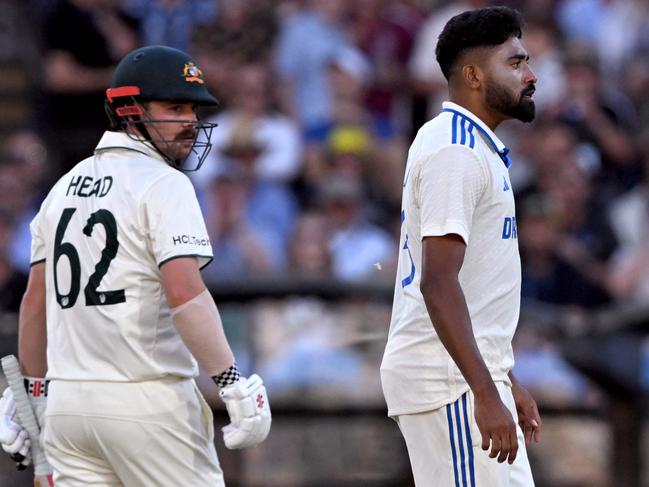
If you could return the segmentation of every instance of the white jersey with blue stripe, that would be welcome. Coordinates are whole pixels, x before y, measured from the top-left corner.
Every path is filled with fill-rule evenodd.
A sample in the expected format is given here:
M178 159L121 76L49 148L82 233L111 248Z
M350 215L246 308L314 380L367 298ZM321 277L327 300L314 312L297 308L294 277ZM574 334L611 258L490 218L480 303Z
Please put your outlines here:
M467 109L450 102L445 102L441 113L422 127L410 147L403 185L400 250L390 330L381 368L381 380L390 416L428 411L453 402L470 387L437 336L420 291L422 259L422 241L424 237L457 234L465 241L466 251L459 278L466 300L477 345L495 381L508 381L507 374L514 362L511 343L519 317L521 275L514 202L508 170L511 163L504 145L486 125Z

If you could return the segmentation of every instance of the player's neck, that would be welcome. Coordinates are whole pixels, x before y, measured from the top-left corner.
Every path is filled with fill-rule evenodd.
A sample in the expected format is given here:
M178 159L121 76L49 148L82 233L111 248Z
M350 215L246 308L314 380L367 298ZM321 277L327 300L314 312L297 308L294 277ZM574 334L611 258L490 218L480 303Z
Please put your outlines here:
M476 116L493 131L494 131L501 122L505 119L501 114L489 109L485 104L482 98L465 94L461 92L455 93L451 89L450 96L450 101L468 110Z

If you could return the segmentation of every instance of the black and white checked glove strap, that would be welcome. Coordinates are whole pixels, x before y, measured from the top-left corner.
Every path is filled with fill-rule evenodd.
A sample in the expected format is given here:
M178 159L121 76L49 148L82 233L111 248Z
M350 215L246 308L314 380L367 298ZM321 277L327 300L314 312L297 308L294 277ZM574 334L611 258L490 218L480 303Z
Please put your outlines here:
M217 386L221 388L236 383L241 378L240 372L236 363L235 363L221 373L212 377Z

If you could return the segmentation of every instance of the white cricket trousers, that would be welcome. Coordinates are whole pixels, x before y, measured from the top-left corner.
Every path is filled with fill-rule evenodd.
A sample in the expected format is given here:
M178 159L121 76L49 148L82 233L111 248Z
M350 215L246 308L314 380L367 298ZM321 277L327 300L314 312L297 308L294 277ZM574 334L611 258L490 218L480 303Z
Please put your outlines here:
M43 439L45 453L54 470L54 482L57 487L169 487L192 486L225 487L214 444L212 413L193 380L176 378L166 378L161 380L123 383L109 382L84 382L53 380L50 384Z
M511 466L507 462L498 463L496 459L488 458L489 451L482 450L480 433L474 417L474 396L469 390L454 402L432 411L415 414L400 415L395 418L405 439L410 460L416 487L534 487L533 480L521 428L517 424L517 434L519 446L516 459ZM517 422L517 414L510 386L503 382L497 382L496 385L503 401Z

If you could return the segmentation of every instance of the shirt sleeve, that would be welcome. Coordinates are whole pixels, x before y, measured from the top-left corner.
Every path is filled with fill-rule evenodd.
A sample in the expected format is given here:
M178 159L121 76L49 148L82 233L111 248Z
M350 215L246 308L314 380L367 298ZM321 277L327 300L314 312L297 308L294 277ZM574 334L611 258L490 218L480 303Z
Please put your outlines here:
M180 257L198 257L200 268L205 266L213 259L213 254L210 240L194 189L188 178L180 172L175 172L167 174L155 182L145 195L143 203L146 223L149 227L147 232L151 240L151 247L156 261L159 266L170 260Z
M41 218L42 208L33 219L30 224L31 243L30 266L42 262L46 260L46 248L41 227Z
M434 154L426 157L421 162L420 177L416 196L421 206L421 237L457 234L468 244L473 216L477 204L488 184L488 173L477 153L468 147L460 145L445 146Z

